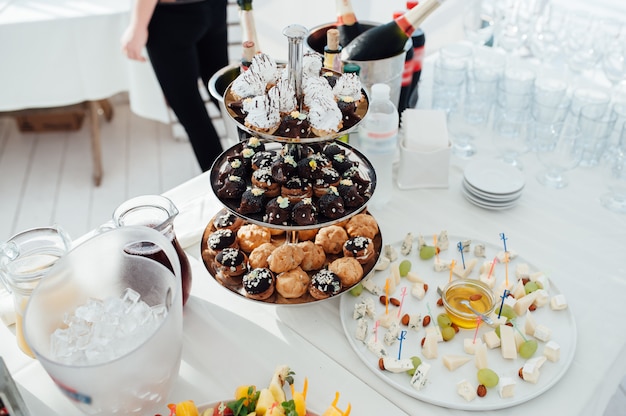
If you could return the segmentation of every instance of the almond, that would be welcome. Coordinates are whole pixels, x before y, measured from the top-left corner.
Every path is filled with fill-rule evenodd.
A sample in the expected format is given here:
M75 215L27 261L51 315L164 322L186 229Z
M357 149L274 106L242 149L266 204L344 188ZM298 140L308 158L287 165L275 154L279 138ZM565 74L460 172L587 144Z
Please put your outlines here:
M380 370L385 370L384 361L382 357L380 359L379 357L378 365Z
M423 327L425 327L429 325L431 321L431 317L428 315L426 315L423 319L423 324L422 322Z
M390 297L390 303L394 306L399 307L401 304L400 300L392 297L391 299Z
M480 384L477 389L477 395L480 397L484 397L487 393L487 387L482 384Z
M379 298L380 303L384 305L387 305L387 297L383 295L382 294Z
M439 307L443 306L443 299L441 298L440 297L437 301L437 306L441 306Z
M469 298L470 301L477 301L481 299L482 299L482 295L478 293L474 294L472 294Z
M401 323L406 326L408 325L410 320L410 316L408 314L404 314L401 319Z

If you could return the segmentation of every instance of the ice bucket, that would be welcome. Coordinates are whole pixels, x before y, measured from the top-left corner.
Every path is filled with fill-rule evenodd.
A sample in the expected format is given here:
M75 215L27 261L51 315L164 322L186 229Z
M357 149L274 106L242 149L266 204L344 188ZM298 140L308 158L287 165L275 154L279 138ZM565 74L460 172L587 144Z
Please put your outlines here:
M101 415L125 414L148 415L165 408L167 396L180 367L182 347L182 310L180 264L174 248L169 240L154 229L138 226L130 226L103 232L85 241L56 262L32 294L24 315L25 336L37 358L62 392L86 414ZM130 253L136 244L154 244L162 248L177 276L158 261ZM94 331L86 338L66 337L71 340L62 351L72 350L74 355L63 354L57 338L53 341L52 334L57 331L84 332L90 328ZM113 319L113 308L119 309L133 312L133 325L125 318ZM151 311L161 311L158 319L151 315L134 315L141 305ZM85 304L103 304L101 313L86 312ZM129 303L124 294L137 293L141 302ZM82 320L78 325L79 309ZM121 304L114 299L124 298ZM147 317L141 321L134 317Z
M228 141L233 145L237 143L240 139L240 132L235 121L229 116L224 100L224 94L229 86L240 73L240 68L239 64L231 64L221 69L210 78L208 86L209 91L212 97L219 102L219 107L222 118L224 120Z
M402 75L406 54L412 46L412 40L408 39L402 52L394 56L380 60L364 61L345 61L344 63L352 63L357 64L360 68L360 76L362 84L369 96L371 86L377 83L382 83L387 84L390 88L390 98L397 108L399 99L402 79ZM326 44L326 33L329 29L336 28L336 24L332 23L318 26L311 29L306 41L308 47L317 52L323 54L323 50ZM379 23L371 22L360 22L361 26L367 30L379 25Z

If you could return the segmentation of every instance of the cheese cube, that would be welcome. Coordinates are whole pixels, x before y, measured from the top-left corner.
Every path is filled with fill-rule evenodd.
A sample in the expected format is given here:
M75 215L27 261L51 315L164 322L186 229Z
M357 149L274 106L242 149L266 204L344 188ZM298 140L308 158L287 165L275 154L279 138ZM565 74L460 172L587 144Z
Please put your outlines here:
M422 283L415 283L411 285L411 295L420 300L422 300L425 296L426 292L424 288L424 284Z
M514 307L515 312L519 317L525 314L529 307L536 299L539 294L538 291L535 291L521 298L517 298L517 301Z
M359 319L358 321L357 319L357 324L355 336L358 340L365 342L367 336L368 330L368 324L366 320L364 319Z
M437 342L443 342L443 337L441 332L441 328L437 325L433 325L426 328L425 331L426 335L431 334L436 338Z
M500 339L494 330L486 332L483 335L483 339L485 343L489 349L493 349L499 347L501 343Z
M490 327L495 328L507 322L507 317L503 315L502 314L499 318L498 316L499 306L490 316L491 319L493 323L489 325Z
M453 270L453 274L454 274L460 278L467 278L470 274L477 263L477 258L473 258L465 262L465 267L463 267L463 263L461 262L457 263L454 268Z
M536 298L533 304L538 307L542 307L544 306L548 303L550 299L549 295L547 291L543 289L538 289L536 292L538 293Z
M543 349L543 354L549 361L554 362L558 362L560 358L560 345L554 341L551 340L545 344L544 351Z
M409 232L405 237L401 245L400 251L404 256L408 256L411 252L414 238L411 232Z
M565 297L562 293L557 295L553 296L550 302L550 306L552 310L563 310L567 308L567 302Z
M418 254L422 247L423 247L427 245L422 235L420 234L417 239L417 248Z
M424 344L422 348L422 355L427 359L432 359L437 358L438 354L437 339L437 335L432 332L431 333L427 333L425 339Z
M514 329L512 327L505 325L500 325L500 331L501 349L502 357L506 359L517 359L517 351L514 333Z
M526 294L524 284L522 280L517 280L512 290L511 291L512 295L517 299L524 297Z
M525 263L521 263L517 265L516 264L515 272L515 276L519 279L529 278L530 272L529 265Z
M383 357L383 365L385 370L395 373L401 373L410 370L414 369L414 366L410 358L406 359L398 359L391 357Z
M447 232L448 231L445 230L441 231L438 237L436 247L440 248L440 250L447 250L449 246L449 241L448 237Z
M398 322L393 322L389 327L386 333L384 334L383 341L387 346L391 346L392 345L397 341L398 341L398 337L400 333L400 326Z
M479 280L484 283L490 288L493 289L495 285L497 280L494 273L490 277L488 273L483 273L479 275Z
M457 383L457 393L467 401L469 402L473 400L477 397L477 388L470 383L470 382L464 379Z
M480 266L479 271L479 273L482 274L488 274L491 269L492 265L492 262L490 261L486 261ZM494 268L494 273L495 271L495 266Z
M434 270L438 272L449 270L451 264L451 260L444 260L439 258L435 258L435 260L433 264L434 266Z
M353 319L357 320L368 317L373 318L374 316L375 308L373 298L367 296L354 306Z
M390 265L392 261L388 258L384 256L380 256L379 259L374 268L375 270L380 271L386 270Z
M393 246L387 243L384 247L383 252L384 256L390 260L391 262L396 261L398 257L397 252Z
M400 319L401 318L398 318L396 313L381 313L383 314L379 315L378 320L380 326L386 328L390 328L394 323L398 323Z
M399 263L395 262L391 264L391 265L389 278L393 280L393 281L396 286L400 284L401 282L401 278L399 268Z
M370 276L366 278L361 281L363 288L370 292L371 293L379 296L383 294L384 294L384 290L374 283L372 276L374 275L370 275Z
M545 342L549 341L551 337L551 330L547 327L544 325L540 324L536 326L533 336L539 340Z
M537 272L535 273L534 273L529 276L530 280L537 283L540 288L549 291L550 287L550 283L548 277L542 272Z
M508 253L508 259L511 260L515 259L518 255L517 252L516 252L512 250L507 250L506 252L504 251L500 251L497 253L497 257L498 259L501 263L505 261L505 254Z
M443 363L448 370L452 371L456 369L470 361L471 357L464 355L457 355L451 354L453 355L446 355L442 357Z
M409 322L408 324L408 328L415 331L419 331L421 324L422 318L420 314L410 314Z
M476 338L475 340L472 338L465 338L463 343L464 347L464 351L468 354L474 355L475 353L475 349L477 345L482 344L482 340L480 338Z
M508 377L502 377L499 381L499 394L501 398L509 398L514 396L515 387L516 383L512 378Z
M475 347L474 358L475 356L475 365L477 369L488 368L487 352L487 348L486 344L482 343Z
M375 336L373 334L366 343L366 345L371 352L376 356L380 358L386 357L388 355L386 350L384 346L379 342L381 341L377 341Z
M428 380L428 374L431 368L431 365L423 361L417 368L412 378L411 379L410 384L418 391L425 387Z
M520 347L525 341L525 340L521 333L517 330L514 331L514 336L516 348L516 349L518 352Z
M474 255L477 257L484 257L486 256L485 251L485 245L480 243L474 245Z
M522 368L522 375L524 380L531 383L536 384L538 381L540 374L540 369L543 364L546 360L545 356L538 357L532 358L526 361Z
M517 302L517 300L516 298L511 296L507 296L504 300L504 305L507 305L511 307L511 308L515 308L514 307Z

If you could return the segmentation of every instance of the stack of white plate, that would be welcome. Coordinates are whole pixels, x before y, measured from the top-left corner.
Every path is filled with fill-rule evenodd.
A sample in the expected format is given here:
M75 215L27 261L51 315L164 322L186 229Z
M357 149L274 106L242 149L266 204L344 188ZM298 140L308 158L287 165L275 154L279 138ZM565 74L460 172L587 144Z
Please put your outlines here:
M462 191L467 200L480 207L493 210L508 209L516 204L521 196L525 183L524 177L521 171L512 166L500 161L496 161L474 160L467 165L464 171L464 177L462 185Z

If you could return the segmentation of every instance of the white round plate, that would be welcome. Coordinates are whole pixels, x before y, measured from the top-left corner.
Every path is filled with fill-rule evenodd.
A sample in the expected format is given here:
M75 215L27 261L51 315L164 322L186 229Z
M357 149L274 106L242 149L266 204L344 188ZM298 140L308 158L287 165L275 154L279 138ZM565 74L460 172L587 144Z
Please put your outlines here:
M488 193L495 194L508 194L517 192L524 187L525 180L523 174L516 168L501 161L493 160L476 160L469 162L464 171L464 177L466 181L476 188Z
M508 201L516 199L522 194L523 188L516 192L508 194L493 194L485 192L473 186L465 180L463 180L462 184L467 191L476 196L482 198L486 200L490 200L495 202L504 201Z
M345 334L352 348L365 365L378 377L400 391L419 400L443 407L476 411L485 411L511 407L528 401L546 392L562 378L571 364L575 353L577 333L574 317L570 309L553 311L548 304L531 313L536 323L544 325L552 331L551 339L560 345L560 359L556 362L546 361L541 368L541 374L536 385L519 379L518 372L526 361L519 357L513 360L502 358L500 348L488 350L488 366L501 377L508 377L515 381L514 396L510 398L501 398L498 392L498 386L488 389L487 395L468 402L457 393L457 383L464 379L468 380L474 387L478 387L477 374L473 356L464 352L464 339L473 339L476 330L461 330L451 341L438 343L438 358L425 360L421 352L420 342L424 335L423 327L418 331L408 330L402 345L402 359L415 355L432 365L426 386L418 391L410 385L410 376L404 373L393 373L379 369L377 356L355 337L357 322L353 317L354 306L365 297L373 297L377 316L385 315L385 307L379 300L379 296L365 291L358 297L350 295L342 297L340 303L340 316ZM411 283L405 277L390 296L400 299L402 288L408 288L400 313L427 315L432 313L432 325L436 325L436 316L445 310L437 305L437 287L446 285L449 280L449 271L435 272L433 268L434 259L421 260L417 254L416 243L408 256L401 256L400 251L401 242L392 245L399 254L398 262L408 258L412 264L411 271L416 272L429 286L424 299L419 300L411 294ZM469 278L478 278L478 269L485 262L490 263L503 248L499 243L499 237L494 235L493 244L472 240L470 251L464 254L466 265L474 258L474 248L477 243L484 244L486 257L479 259ZM440 260L453 260L462 265L461 255L456 248L458 242L469 239L449 236L450 248L439 253ZM454 371L447 370L442 361L442 357L449 354L464 355L472 359ZM516 265L524 263L528 264L531 272L543 271L530 263L522 256L517 256L508 263L508 277L514 280ZM505 263L497 263L493 272L496 277L496 289L506 280ZM390 274L389 270L375 272L372 277L376 285L384 289L385 283ZM397 357L399 350L399 341L386 348L389 356ZM562 293L550 278L549 296L553 296ZM368 337L373 335L374 319L368 319ZM483 324L479 329L477 337L493 329ZM541 355L546 344L540 340L535 357ZM525 317L517 318L519 328L523 331ZM382 339L386 330L380 326L377 336ZM389 313L397 313L397 307L390 307Z
M462 192L466 199L472 203L483 208L490 209L507 209L512 207L516 205L521 195L512 200L502 201L488 200L472 194L469 190L462 186Z

